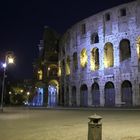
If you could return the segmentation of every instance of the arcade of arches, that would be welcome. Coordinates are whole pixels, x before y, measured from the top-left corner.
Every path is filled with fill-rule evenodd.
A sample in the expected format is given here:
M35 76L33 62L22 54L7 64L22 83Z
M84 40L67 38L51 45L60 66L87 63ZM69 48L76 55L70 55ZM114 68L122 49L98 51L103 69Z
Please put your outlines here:
M90 93L91 94L90 96L92 101L91 104L93 106L101 106L101 93L100 89L99 84L95 82L91 86L91 90L89 90L86 84L81 85L80 90L80 106L85 107L89 105L88 101L88 97ZM112 107L116 105L115 100L116 96L115 87L114 83L110 81L107 81L104 86L104 90L102 94L104 95L104 106L111 107L112 105ZM122 105L127 106L131 106L133 104L133 100L132 95L133 95L132 90L132 85L130 81L126 80L122 82L120 86L121 88L121 95L120 102L125 103ZM77 104L76 95L77 97L77 90L76 86L73 86L71 89L71 104L72 106L76 106Z
M103 55L104 68L114 67L114 47L112 43L111 42L107 42L104 47L104 57ZM119 44L119 54L120 62L124 62L123 61L128 59L131 58L131 52L130 41L127 39L122 39ZM90 67L91 71L94 71L99 69L100 67L99 61L100 63L99 56L99 49L96 47L92 49L90 56ZM83 48L80 54L80 64L82 68L85 68L88 62L88 56L86 48ZM62 66L63 69L66 68L66 75L69 75L70 73L70 56L67 56L66 60L66 64L63 59ZM78 67L78 61L77 52L74 52L72 57L73 65L73 70L76 70ZM138 59L139 61L140 59L140 35L137 39L136 44Z

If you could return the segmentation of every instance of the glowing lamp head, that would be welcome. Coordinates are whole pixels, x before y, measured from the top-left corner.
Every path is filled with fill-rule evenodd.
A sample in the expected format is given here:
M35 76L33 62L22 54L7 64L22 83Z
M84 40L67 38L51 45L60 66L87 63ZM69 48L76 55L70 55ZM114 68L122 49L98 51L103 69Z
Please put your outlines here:
M30 94L30 92L27 92L28 97Z
M6 62L5 64L4 62L2 65L3 68L6 68L7 66Z
M14 58L12 57L8 57L8 64L13 64L14 62Z

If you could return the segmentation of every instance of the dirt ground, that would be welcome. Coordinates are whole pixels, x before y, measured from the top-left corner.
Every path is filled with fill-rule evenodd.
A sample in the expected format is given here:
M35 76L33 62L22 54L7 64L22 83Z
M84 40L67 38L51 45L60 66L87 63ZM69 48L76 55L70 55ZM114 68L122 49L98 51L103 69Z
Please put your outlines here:
M103 117L102 122L102 139L105 140L140 140L140 111L139 109L135 110L131 109L132 110L116 109L94 109L90 110L86 109L82 110L81 108L80 110L74 109L75 110L67 109L68 110L63 109L59 110L49 109L37 109L17 108L5 108L4 113L0 113L0 140L87 140L88 128L88 116L92 115L95 113Z

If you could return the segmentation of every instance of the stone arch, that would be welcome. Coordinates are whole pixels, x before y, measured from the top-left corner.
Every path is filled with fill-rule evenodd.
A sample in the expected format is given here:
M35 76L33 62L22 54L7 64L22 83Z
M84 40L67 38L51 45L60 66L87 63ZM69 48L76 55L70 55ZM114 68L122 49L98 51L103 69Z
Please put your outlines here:
M82 84L84 85L81 85L80 92L80 106L86 107L87 105L88 107L88 89L86 84Z
M137 51L138 59L140 62L140 35L137 39L136 45L137 49L136 47Z
M73 55L73 70L77 70L78 69L78 65L77 52L74 52Z
M120 42L119 46L120 56L120 62L121 62L131 57L131 53L130 42L128 39L122 39Z
M58 94L59 88L58 90L59 84L57 80L50 80L48 84L48 106L54 107L57 106L58 100Z
M80 63L82 68L85 68L87 64L88 60L87 52L85 48L81 51L80 58Z
M109 42L105 44L104 49L104 64L105 68L112 67L114 66L114 55L113 44Z
M99 49L97 48L93 48L91 52L91 70L93 70L94 71L99 69Z
M123 103L124 101L125 105L126 106L131 106L132 104L132 85L130 81L126 80L122 82L121 87L121 93L122 91L121 97Z
M76 106L77 102L76 104L76 87L74 86L72 86L72 90L71 101L72 106Z
M70 56L67 56L66 61L66 75L70 75Z
M109 81L109 83L108 81L105 85L105 106L115 106L115 91L114 84L113 83Z
M100 104L100 94L99 87L98 83L93 83L91 88L92 98L92 105L97 106L101 105Z

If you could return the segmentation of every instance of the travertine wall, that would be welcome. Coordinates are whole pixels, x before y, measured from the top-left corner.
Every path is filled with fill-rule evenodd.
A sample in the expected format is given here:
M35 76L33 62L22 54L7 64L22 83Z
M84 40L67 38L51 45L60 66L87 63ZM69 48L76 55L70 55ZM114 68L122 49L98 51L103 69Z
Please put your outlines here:
M111 106L115 106L130 105L125 103L122 98L128 98L126 97L122 97L122 84L124 81L128 82L131 86L127 88L125 92L129 91L132 95L132 106L140 105L140 63L138 59L139 51L140 51L137 47L137 40L140 35L140 0L138 0L133 2L121 5L107 10L87 18L79 22L66 31L66 32L61 39L60 44L60 53L59 58L61 70L60 85L60 93L62 92L62 88L64 88L64 101L65 105L73 106L71 105L80 106L94 106L91 87L95 83L99 84L100 104L97 106L105 106L105 104ZM106 68L105 65L105 60L104 56L105 52L105 44L109 42L113 47L113 66ZM125 49L130 52L130 57L129 57L123 61L120 61L120 42L126 38L130 43L130 50ZM98 48L99 52L99 69L95 71L91 70L91 53L94 48ZM80 54L83 49L86 49L87 53L87 64L85 68L82 68L80 64ZM115 95L113 96L107 93L109 95L105 95L106 88L105 86L107 82L112 82L114 89L111 93ZM73 64L73 55L76 51L77 55L78 63L78 69L74 71ZM68 56L70 59L70 74L66 75L64 68L66 64L67 58ZM95 43L91 43L91 37L94 33L98 34L99 41ZM76 104L74 104L73 99L72 87L76 87ZM81 89L81 85L86 85L87 89L85 89L86 95ZM108 98L115 99L115 104L113 105L113 101L109 101ZM84 102L82 98L87 98L87 104L86 101L82 104L81 102ZM110 102L110 104L105 103L105 100ZM82 94L85 96L81 97L81 95ZM124 54L126 53L124 49ZM124 96L128 94L126 93Z

